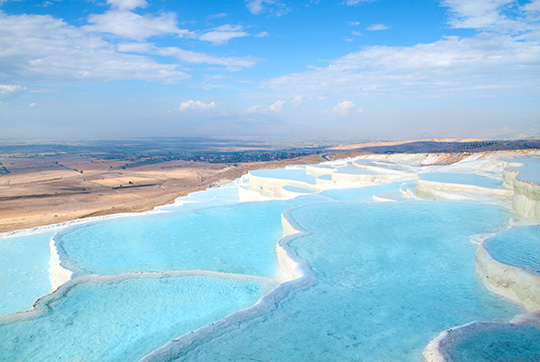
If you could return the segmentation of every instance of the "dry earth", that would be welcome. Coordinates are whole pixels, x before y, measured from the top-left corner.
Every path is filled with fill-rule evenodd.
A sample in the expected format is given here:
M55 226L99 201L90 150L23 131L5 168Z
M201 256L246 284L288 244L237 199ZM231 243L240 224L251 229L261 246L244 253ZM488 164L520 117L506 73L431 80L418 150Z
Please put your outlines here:
M311 164L323 161L317 154L294 159L266 162L242 163L236 165L199 162L175 161L160 163L133 168L121 169L119 161L109 162L105 161L97 162L80 158L62 159L60 165L51 165L51 161L27 158L10 159L9 167L10 173L6 175L0 175L0 232L5 232L62 222L86 217L128 212L139 212L152 209L157 206L172 203L176 198L233 180L253 169L278 168L293 164Z

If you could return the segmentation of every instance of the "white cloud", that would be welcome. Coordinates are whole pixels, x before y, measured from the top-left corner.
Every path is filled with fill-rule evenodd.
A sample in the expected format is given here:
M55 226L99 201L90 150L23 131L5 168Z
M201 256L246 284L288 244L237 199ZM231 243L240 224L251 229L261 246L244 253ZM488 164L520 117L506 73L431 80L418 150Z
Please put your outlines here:
M270 111L275 112L279 112L281 111L283 106L285 102L286 101L280 100L277 101L269 106L268 109Z
M227 13L223 13L223 12L221 13L214 14L207 16L207 18L208 20L217 19L225 17L229 16L228 15Z
M253 14L257 15L263 12L263 3L265 3L261 0L247 0L246 3L246 5L249 11Z
M223 44L227 43L230 39L234 38L243 37L249 36L249 34L243 30L243 27L239 25L232 25L226 24L212 30L203 34L199 38L200 40L207 41L211 42L216 45Z
M264 83L265 87L273 89L280 95L293 97L298 94L307 97L328 96L340 98L348 95L367 96L390 94L401 96L433 96L452 93L461 95L467 92L477 95L512 94L540 94L540 42L537 37L514 36L491 33L482 33L470 38L448 37L432 43L403 47L379 46L370 47L358 52L354 52L330 62L327 67L315 68L309 71L277 77Z
M181 103L178 109L180 111L205 111L210 110L215 108L216 106L215 102L206 103L202 101L198 100L197 101L191 100L187 101L185 101Z
M219 65L234 70L253 66L258 61L251 58L221 57L185 50L175 47L157 47L149 42L117 44L107 40L102 35L70 25L49 15L10 15L0 12L0 48L0 67L4 81L44 80L65 81L81 80L98 81L121 80L142 80L169 83L179 82L189 77L177 64L162 64L148 56L172 57L182 63ZM172 14L162 14L168 21L160 31L176 31ZM132 33L132 37L147 37L150 31L142 30L141 36ZM6 88L2 88L3 92L7 92Z
M150 81L175 82L185 79L189 76L178 69L178 65L172 64L160 64L145 56L119 53L114 45L106 41L96 34L89 33L66 23L49 15L20 15L8 16L0 12L0 49L4 49L0 54L0 67L5 79L13 79L22 80L26 79L39 80L51 79L55 81L76 80L115 80L138 79Z
M147 0L107 0L107 3L111 5L114 9L115 8L122 10L132 10L139 7L145 7L148 5L146 1Z
M345 116L349 115L349 112L357 107L352 101L345 100L345 101L338 102L338 103L332 110L332 112L341 115L341 116Z
M527 27L525 22L518 17L511 19L506 15L504 15L505 11L517 8L518 4L515 0L443 0L442 5L448 7L452 15L450 23L453 27L458 28L484 29L495 30L504 32L509 31L522 31ZM526 6L521 9L527 11L528 7Z
M19 85L7 84L0 84L0 100L10 100L15 98L20 94L26 91L26 88Z
M285 103L285 101L281 100L277 100L277 101L267 107L266 107L262 105L254 105L245 110L245 113L251 113L272 112L281 112L282 108Z
M274 15L279 16L285 15L289 10L284 3L280 0L246 0L246 6L252 14L257 15L267 12Z
M347 5L352 6L361 4L372 1L374 0L345 0L343 3Z
M267 37L271 35L268 32L264 31L261 32L254 35L256 37L262 38L263 37Z
M120 52L148 54L153 54L163 56L174 57L183 62L198 64L208 64L219 65L229 67L234 67L245 68L250 67L256 64L256 60L251 58L223 57L217 57L203 53L190 51L175 47L157 47L149 43L120 43L117 47Z
M296 106L300 105L304 101L303 97L302 97L298 95L296 96L292 99L292 103L295 107Z
M265 110L265 107L261 105L253 105L245 110L245 113L256 113L261 112Z
M0 84L0 95L8 95L20 92L24 90L26 88L19 86L21 85L4 85Z
M193 37L193 33L187 30L178 28L176 24L176 14L171 12L163 13L156 17L149 15L140 15L129 11L119 10L113 10L100 14L89 15L88 22L92 24L82 27L88 31L111 34L125 38L137 40L143 40L153 36L172 34L182 37L184 36Z
M369 31L377 31L386 30L390 29L390 27L383 24L373 24L365 28Z
M524 5L524 9L527 11L534 12L540 12L540 0L533 0L529 3Z
M39 104L35 102L33 102L29 104L29 108L33 108L37 106Z

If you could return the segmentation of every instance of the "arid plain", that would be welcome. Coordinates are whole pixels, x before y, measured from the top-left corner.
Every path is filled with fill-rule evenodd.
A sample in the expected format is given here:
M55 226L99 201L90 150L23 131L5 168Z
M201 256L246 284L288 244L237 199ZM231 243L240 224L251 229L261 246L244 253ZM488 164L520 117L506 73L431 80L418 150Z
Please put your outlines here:
M2 162L10 172L0 176L0 232L6 232L67 221L87 217L128 212L138 212L152 209L157 206L171 203L178 197L210 187L215 187L233 180L254 169L277 168L292 164L318 163L323 160L320 156L314 155L274 161L240 163L236 164L199 162L176 160L149 164L131 168L121 168L126 162L115 160L99 160L93 157L83 156L63 156L53 159L39 154L31 158L2 156Z

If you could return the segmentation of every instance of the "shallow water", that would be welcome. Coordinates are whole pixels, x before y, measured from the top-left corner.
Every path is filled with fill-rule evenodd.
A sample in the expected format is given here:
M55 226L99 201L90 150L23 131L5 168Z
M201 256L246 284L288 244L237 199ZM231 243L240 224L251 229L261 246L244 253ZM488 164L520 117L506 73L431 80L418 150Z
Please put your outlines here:
M30 318L8 322L0 320L0 361L135 361L174 338L202 327L235 311L252 305L267 291L269 287L255 281L197 275L179 276L155 276L81 282L68 289L64 296L59 296L48 302L43 313L34 313Z
M399 183L389 183L391 184L386 184L362 187L363 188L350 188L336 189L326 190L319 193L319 195L329 197L335 200L350 201L372 201L374 195L381 193L390 192L395 192L400 190L401 184Z
M284 190L296 193L305 194L311 193L314 191L306 188L295 186L288 185L282 187Z
M503 263L540 272L540 226L529 226L515 227L509 230L499 234L489 239L484 242L484 247L493 258Z
M55 233L50 231L36 234L0 239L0 315L5 314L29 310L38 298L50 292L52 287L49 275L49 260L50 256L49 245L50 238Z
M346 166L337 169L337 173L349 174L358 175L371 175L376 174L373 172L368 170L353 166Z
M507 169L519 171L519 175L516 178L520 180L537 184L540 184L540 156L523 156L521 157L516 157L509 160L522 163L526 166L511 167Z
M504 325L497 326L493 325L489 330L482 331L461 337L445 349L454 362L483 361L488 361L499 362L504 361L535 362L540 361L540 328L526 324L518 326L514 326L510 328Z
M310 184L316 184L316 176L311 175L307 174L304 168L285 168L283 169L270 169L264 170L250 171L250 174L260 177L269 178L281 179L286 180L299 181L304 182Z
M431 172L433 173L425 173L419 174L419 178L423 180L430 181L448 183L471 185L476 186L488 188L493 188L498 189L502 188L502 180L495 179L490 177L467 173Z
M111 219L67 229L55 237L64 266L79 275L86 274L110 275L144 271L193 270L205 270L273 277L277 274L276 244L282 235L281 211L299 201L282 201L256 202L208 208L186 212L175 212L144 215L135 217Z
M236 182L233 183L214 188L212 188L202 191L190 193L189 195L176 199L174 204L169 205L159 206L157 209L161 211L171 211L175 212L201 209L206 208L234 204L239 202L239 197Z
M257 360L272 361L295 360L326 361L330 360L395 361L420 361L423 348L443 330L475 320L506 320L520 312L520 308L503 300L487 291L475 276L475 246L468 241L469 235L497 231L509 214L497 207L465 203L435 202L369 203L331 202L295 208L290 215L310 234L292 240L290 244L293 250L312 267L312 275L307 285L297 282L268 310L263 310L237 324L216 331L217 339L207 339L197 347L179 351L179 361L222 360Z

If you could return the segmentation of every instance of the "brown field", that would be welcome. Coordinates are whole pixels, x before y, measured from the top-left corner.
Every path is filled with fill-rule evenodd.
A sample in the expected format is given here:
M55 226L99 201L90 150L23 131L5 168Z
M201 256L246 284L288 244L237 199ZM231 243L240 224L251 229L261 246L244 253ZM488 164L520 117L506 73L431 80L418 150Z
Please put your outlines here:
M157 206L172 203L177 197L184 196L191 192L205 189L237 178L251 170L258 169L283 167L289 164L300 164L317 163L323 161L319 156L314 155L293 159L265 162L240 163L236 166L229 164L213 164L202 162L176 161L165 162L133 168L123 169L117 168L127 162L86 160L82 157L70 157L60 158L57 164L49 159L41 157L29 158L21 156L1 159L5 165L9 167L10 173L6 175L0 175L0 232L5 232L62 222L80 218L124 212L139 212L152 209Z
M90 181L102 186L109 187L114 187L118 188L123 187L129 187L142 186L152 184L152 185L161 184L167 179L163 178L161 179L154 177L144 177L137 175L124 175L120 173L115 174L107 174L103 175L96 179L96 178L89 179Z

